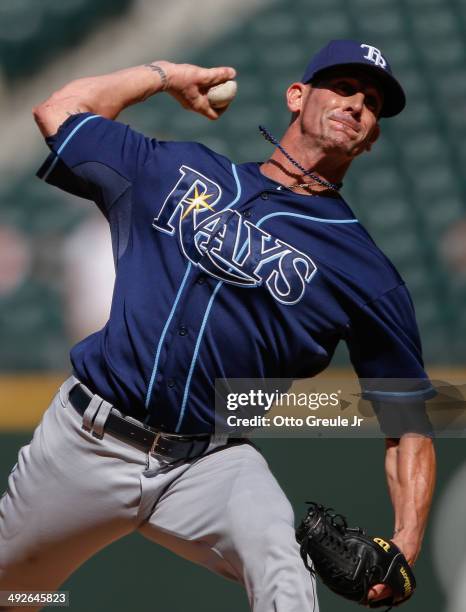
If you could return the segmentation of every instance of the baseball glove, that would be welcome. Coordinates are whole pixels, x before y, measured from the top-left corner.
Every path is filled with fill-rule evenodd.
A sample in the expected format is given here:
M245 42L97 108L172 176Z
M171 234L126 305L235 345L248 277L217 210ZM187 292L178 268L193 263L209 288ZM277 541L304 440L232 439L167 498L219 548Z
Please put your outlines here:
M296 531L296 536L305 566L313 575L317 574L327 587L345 598L373 608L385 606L396 606L407 600L412 594L416 585L415 578L405 557L393 542L377 537L369 537L361 528L349 528L346 520L342 515L333 513L332 509L313 502L306 502L310 504L307 514ZM392 588L392 596L376 602L367 600L370 587L381 582ZM312 561L313 567L309 564L308 555Z

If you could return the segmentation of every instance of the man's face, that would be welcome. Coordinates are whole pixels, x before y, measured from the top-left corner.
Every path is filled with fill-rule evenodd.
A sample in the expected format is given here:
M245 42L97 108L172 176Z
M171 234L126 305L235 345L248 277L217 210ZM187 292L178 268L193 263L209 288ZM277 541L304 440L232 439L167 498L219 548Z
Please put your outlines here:
M326 73L312 84L305 87L299 120L302 134L318 143L322 150L335 153L347 158L352 158L369 149L378 137L380 131L377 121L383 102L383 93L377 83L362 69L355 67L339 67Z

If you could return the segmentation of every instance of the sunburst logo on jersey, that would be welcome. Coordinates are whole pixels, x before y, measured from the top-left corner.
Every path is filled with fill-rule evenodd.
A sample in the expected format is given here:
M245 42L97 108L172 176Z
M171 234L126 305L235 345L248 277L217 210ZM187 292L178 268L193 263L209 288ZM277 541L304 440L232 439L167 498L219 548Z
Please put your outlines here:
M200 194L196 185L194 189L194 197L190 198L186 198L186 200L189 204L182 216L181 219L182 220L190 214L193 210L200 211L198 210L208 209L212 211L215 210L206 201L214 195L205 193Z

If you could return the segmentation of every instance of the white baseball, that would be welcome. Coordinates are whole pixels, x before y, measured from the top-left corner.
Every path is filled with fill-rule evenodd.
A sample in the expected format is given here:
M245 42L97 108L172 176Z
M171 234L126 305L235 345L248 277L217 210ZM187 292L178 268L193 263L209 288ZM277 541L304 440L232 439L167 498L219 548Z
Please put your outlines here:
M208 99L211 106L216 109L220 109L226 107L234 98L236 94L237 90L237 82L233 80L230 80L210 88L207 94Z

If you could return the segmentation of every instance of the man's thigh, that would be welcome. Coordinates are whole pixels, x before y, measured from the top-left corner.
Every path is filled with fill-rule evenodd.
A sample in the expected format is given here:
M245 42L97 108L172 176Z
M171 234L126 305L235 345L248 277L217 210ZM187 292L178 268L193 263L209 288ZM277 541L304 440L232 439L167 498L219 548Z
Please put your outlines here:
M140 476L145 467L145 454L108 436L98 440L82 428L82 419L68 402L64 402L58 393L34 434L32 441L20 450L17 463L10 475L7 489L0 501L0 590L54 590L80 565L97 551L135 528L140 498Z
M241 582L246 588L252 609L258 612L295 612L318 612L314 592L314 584L304 567L295 538L294 517L291 505L259 452L252 445L244 444L224 449L201 458L172 483L158 501L152 514L139 529L143 535L183 556L224 576Z

